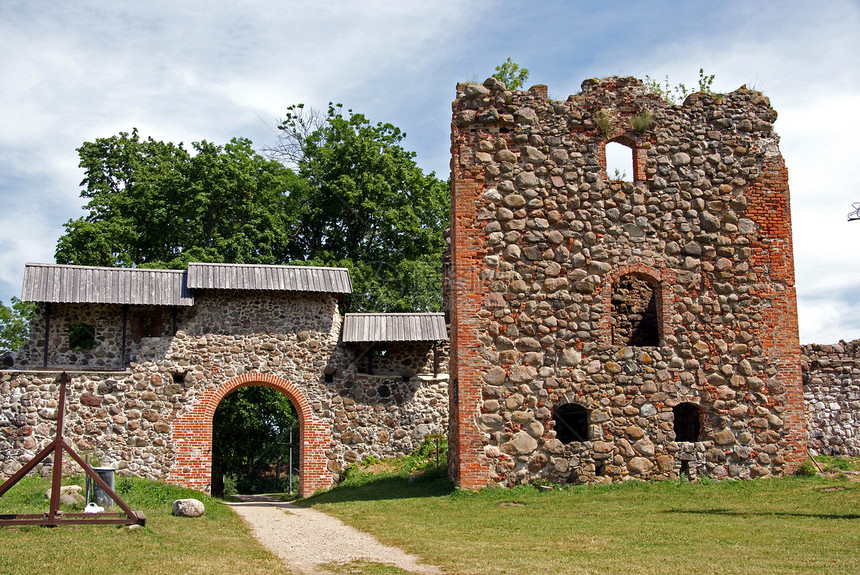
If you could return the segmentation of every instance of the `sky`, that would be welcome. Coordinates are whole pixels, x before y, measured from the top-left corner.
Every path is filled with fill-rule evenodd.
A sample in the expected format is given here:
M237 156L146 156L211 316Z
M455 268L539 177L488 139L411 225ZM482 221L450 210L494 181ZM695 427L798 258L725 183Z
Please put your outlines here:
M142 136L189 145L202 139L221 144L234 137L250 138L259 150L275 143L278 121L290 104L302 103L324 109L330 101L402 128L421 168L448 178L451 107L457 82L485 80L508 56L531 71L527 85L547 84L551 98L562 99L579 91L583 79L615 75L657 78L696 87L700 67L716 77L712 89L726 93L744 85L765 92L780 115L775 125L789 170L801 343L829 343L860 338L860 222L846 221L853 202L860 202L856 173L860 124L860 2L853 0L630 1L374 0L348 1L126 1L118 0L45 2L2 0L0 12L0 301L20 294L25 262L51 262L64 223L83 215L77 149L83 142L138 128Z

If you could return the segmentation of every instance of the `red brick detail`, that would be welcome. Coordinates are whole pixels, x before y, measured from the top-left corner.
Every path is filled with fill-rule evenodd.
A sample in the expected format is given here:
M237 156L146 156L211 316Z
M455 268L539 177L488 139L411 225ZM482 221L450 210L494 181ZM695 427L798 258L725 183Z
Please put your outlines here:
M295 408L300 421L300 454L299 458L300 478L300 495L306 497L318 490L330 487L333 481L332 473L327 469L325 450L331 446L331 431L329 425L314 414L303 392L290 382L270 374L248 373L231 379L217 388L206 391L197 403L172 423L172 438L176 452L176 461L167 475L167 482L207 492L211 487L212 443L212 423L216 407L227 394L240 388L251 385L262 385L276 390L286 395Z
M451 388L449 392L449 475L463 489L478 489L487 486L490 479L490 464L484 453L484 435L476 424L482 400L482 386L481 375L486 368L477 352L480 346L478 338L484 321L480 316L485 288L479 274L485 253L481 242L485 235L477 215L484 189L483 171L470 163L474 142L468 132L460 134L456 130L452 135L452 161L451 252L452 278L448 288L451 313Z
M745 191L748 202L745 216L756 224L758 229L751 246L750 266L758 276L771 278L766 288L754 294L770 302L770 307L765 309L760 325L761 345L773 359L777 369L774 379L785 387L784 435L782 441L782 454L786 462L785 471L790 474L807 459L807 432L804 411L801 365L801 351L799 343L789 191L787 170L782 156L770 156L765 162L760 180L749 186Z
M606 144L616 142L632 149L633 171L633 181L638 182L643 182L647 179L646 172L646 159L647 153L639 139L629 134L620 128L616 128L609 136L606 140L600 141L597 146L596 155L601 167L601 176L608 180L606 156Z
M601 291L601 297L604 309L604 314L600 321L600 341L608 345L612 344L611 310L612 308L611 299L614 287L620 278L627 275L633 275L645 278L655 287L657 295L657 314L659 325L659 333L661 343L666 334L673 333L671 319L674 300L672 286L676 283L674 270L668 269L659 270L651 266L639 263L616 266L607 274Z

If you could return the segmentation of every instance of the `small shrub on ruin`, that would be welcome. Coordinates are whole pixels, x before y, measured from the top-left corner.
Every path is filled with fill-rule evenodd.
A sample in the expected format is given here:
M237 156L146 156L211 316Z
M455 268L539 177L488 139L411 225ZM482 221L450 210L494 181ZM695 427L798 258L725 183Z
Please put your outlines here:
M663 83L658 80L646 75L643 82L646 87L655 92L668 102L676 104L680 104L689 95L695 91L687 88L684 83L679 83L673 86L670 84L668 75L665 76ZM697 92L703 92L709 94L714 94L712 87L715 76L714 74L706 75L702 67L699 69L698 88Z
M491 76L505 84L506 88L510 90L516 90L522 87L527 80L529 75L529 70L512 61L509 56L501 65L495 67L495 73Z
M596 112L594 119L596 124L598 128L605 136L609 135L612 129L612 121L609 113L605 110L601 109Z
M640 134L645 134L653 125L653 117L649 110L645 109L640 113L635 115L630 118L631 126Z

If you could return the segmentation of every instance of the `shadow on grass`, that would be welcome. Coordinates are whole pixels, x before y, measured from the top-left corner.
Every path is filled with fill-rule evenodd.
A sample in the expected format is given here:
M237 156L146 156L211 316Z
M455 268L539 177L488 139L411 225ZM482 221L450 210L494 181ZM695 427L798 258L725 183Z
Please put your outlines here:
M443 467L414 476L404 477L396 474L364 475L348 479L339 485L327 491L318 493L308 498L295 501L295 505L308 506L323 503L334 503L352 501L387 500L396 499L438 497L448 495L455 490L454 486L448 478L446 471Z
M803 513L795 512L755 512L737 511L725 509L687 510L677 509L664 510L664 513L693 514L730 516L743 517L762 517L769 516L792 517L801 517L821 519L853 520L860 519L860 515L856 514L840 514L836 513L832 514Z

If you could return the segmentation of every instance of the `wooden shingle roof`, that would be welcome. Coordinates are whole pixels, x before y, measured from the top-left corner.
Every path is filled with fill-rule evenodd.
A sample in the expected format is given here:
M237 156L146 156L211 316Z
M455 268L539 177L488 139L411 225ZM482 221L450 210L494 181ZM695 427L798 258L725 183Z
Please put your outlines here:
M447 340L448 336L443 313L347 313L344 317L342 332L342 341L347 342L383 342L406 341L440 341Z
M283 266L207 263L188 263L188 286L192 289L220 289L319 292L341 294L352 293L351 281L347 268L299 266Z
M132 268L109 268L84 266L27 263L25 269L22 296L23 301L59 303L97 303L141 305L193 306L194 300L185 282L185 270L164 270Z

